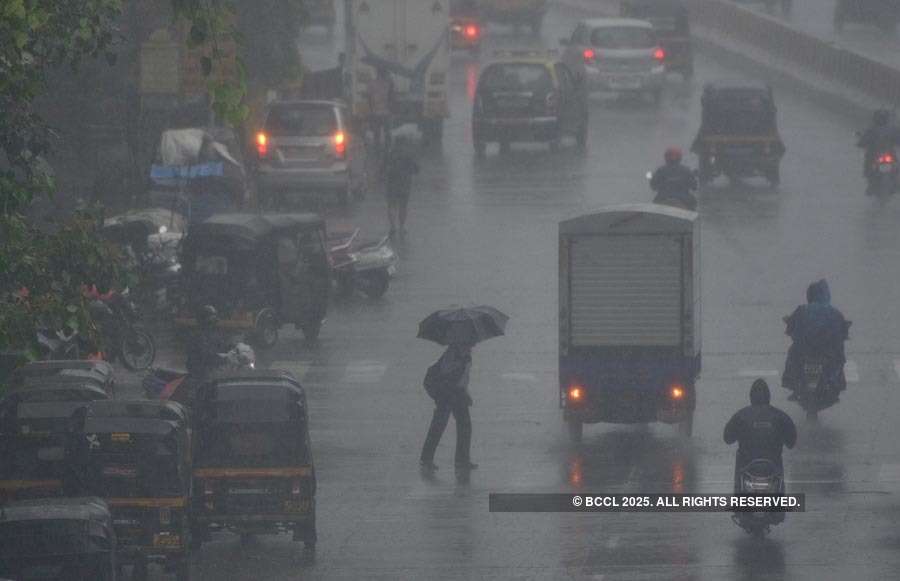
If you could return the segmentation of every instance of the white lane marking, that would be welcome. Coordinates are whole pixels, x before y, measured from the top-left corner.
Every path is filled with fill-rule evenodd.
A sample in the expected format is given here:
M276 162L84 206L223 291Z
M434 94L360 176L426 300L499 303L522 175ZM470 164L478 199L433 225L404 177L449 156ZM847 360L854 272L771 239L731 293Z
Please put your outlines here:
M607 541L606 546L609 549L614 549L618 547L619 545L619 540L620 540L618 536L613 536Z
M859 382L859 376L858 367L855 361L847 361L844 368L846 379L849 382L854 383Z
M743 369L738 372L738 376L747 378L754 377L775 377L779 375L779 372L776 370L769 370L747 369Z
M501 377L505 380L516 382L523 382L536 383L538 380L536 375L529 373L509 372L501 374Z
M272 361L270 365L270 369L280 369L290 371L298 380L302 381L312 365L312 362L308 361L286 360L282 360L278 361Z
M894 368L895 372L898 377L899 380L900 378L900 359L895 359L894 362Z
M891 482L893 483L900 482L900 464L892 463L886 463L881 466L879 473L879 482Z
M383 376L388 366L380 361L364 360L349 363L345 370L344 381L350 383L378 383Z

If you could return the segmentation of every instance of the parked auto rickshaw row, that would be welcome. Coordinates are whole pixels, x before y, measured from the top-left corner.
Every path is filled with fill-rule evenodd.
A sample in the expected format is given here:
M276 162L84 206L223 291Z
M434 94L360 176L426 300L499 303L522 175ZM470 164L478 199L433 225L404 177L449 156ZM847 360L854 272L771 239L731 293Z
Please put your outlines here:
M310 444L305 391L288 372L258 370L217 376L200 386L190 408L171 401L111 400L114 384L108 365L102 362L56 361L26 364L14 377L11 391L0 403L0 578L31 579L35 571L51 571L43 579L115 579L123 565L133 565L133 578L145 579L150 565L159 564L181 581L191 578L189 556L217 531L229 530L243 536L288 531L309 550L316 544L315 511L316 480Z

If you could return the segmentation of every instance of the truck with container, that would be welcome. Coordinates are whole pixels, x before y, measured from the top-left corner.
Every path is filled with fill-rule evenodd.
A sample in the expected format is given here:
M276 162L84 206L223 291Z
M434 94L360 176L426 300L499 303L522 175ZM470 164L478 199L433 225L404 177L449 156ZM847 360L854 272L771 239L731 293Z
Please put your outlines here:
M442 138L444 119L449 116L448 97L448 76L450 61L450 23L449 0L345 0L345 29L349 99L352 115L356 121L365 123L369 115L367 87L380 69L388 73L393 86L392 119L394 126L412 123L417 125L427 140L438 141Z
M611 207L559 223L559 401L571 440L580 442L584 423L640 423L661 422L678 425L680 434L691 435L696 401L695 383L701 368L700 265L700 231L696 213L656 204L637 204Z

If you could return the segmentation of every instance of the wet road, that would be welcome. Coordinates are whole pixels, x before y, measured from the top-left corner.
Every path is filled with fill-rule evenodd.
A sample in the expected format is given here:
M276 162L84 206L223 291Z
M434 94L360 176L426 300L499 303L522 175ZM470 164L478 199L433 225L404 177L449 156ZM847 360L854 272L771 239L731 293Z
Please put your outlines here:
M318 478L319 546L313 562L287 536L262 538L246 547L227 534L202 548L194 569L202 580L624 579L809 579L893 579L900 567L900 432L895 412L900 408L900 308L897 293L900 270L900 199L880 201L863 195L859 153L853 149L854 121L823 112L786 87L777 87L781 127L788 149L780 192L752 183L733 187L722 184L702 194L704 363L693 439L681 441L670 427L586 426L583 445L569 445L557 407L556 360L556 223L602 204L649 200L644 174L671 144L690 145L699 121L699 88L712 78L743 76L742 71L699 55L696 81L687 86L674 78L662 106L592 99L589 153L580 156L572 147L551 155L541 146L522 147L475 162L469 129L471 98L478 66L467 57L453 59L451 108L443 149L423 153L398 277L383 300L352 299L334 305L317 347L309 348L290 331L267 357L269 364L296 372L308 390ZM787 409L801 428L798 448L785 455L789 490L807 493L808 513L790 516L764 543L753 542L723 514L489 514L488 493L501 491L730 492L733 451L721 442L721 429L732 412L746 404L750 381L759 375L772 380L774 403ZM512 316L507 335L476 348L472 372L474 460L482 465L467 481L457 481L451 468L453 428L449 427L435 461L442 467L434 480L423 480L417 469L418 453L432 409L420 381L440 348L415 339L417 321L436 307L471 302L493 304ZM780 320L802 299L807 282L827 275L836 302L854 322L849 350L851 384L841 404L822 415L820 426L809 426L776 384L787 343ZM362 224L372 237L386 231L382 197L374 195L347 215L332 215L329 222ZM308 61L328 65L335 51L325 35L311 30L301 44ZM573 16L556 9L547 17L545 43L569 32ZM514 46L531 42L504 29L491 29L493 45Z

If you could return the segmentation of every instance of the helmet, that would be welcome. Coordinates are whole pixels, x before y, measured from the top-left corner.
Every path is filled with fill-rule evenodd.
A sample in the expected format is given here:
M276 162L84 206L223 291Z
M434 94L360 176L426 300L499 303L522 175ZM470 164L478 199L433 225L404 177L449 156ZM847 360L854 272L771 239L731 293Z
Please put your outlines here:
M887 125L890 119L890 115L889 111L882 109L874 112L873 117L873 124L879 126Z
M680 148L674 147L669 147L665 152L664 159L667 164L679 163L682 159L682 152Z
M219 321L217 310L212 305L205 305L200 308L197 315L198 323L202 326L209 327L217 325Z

